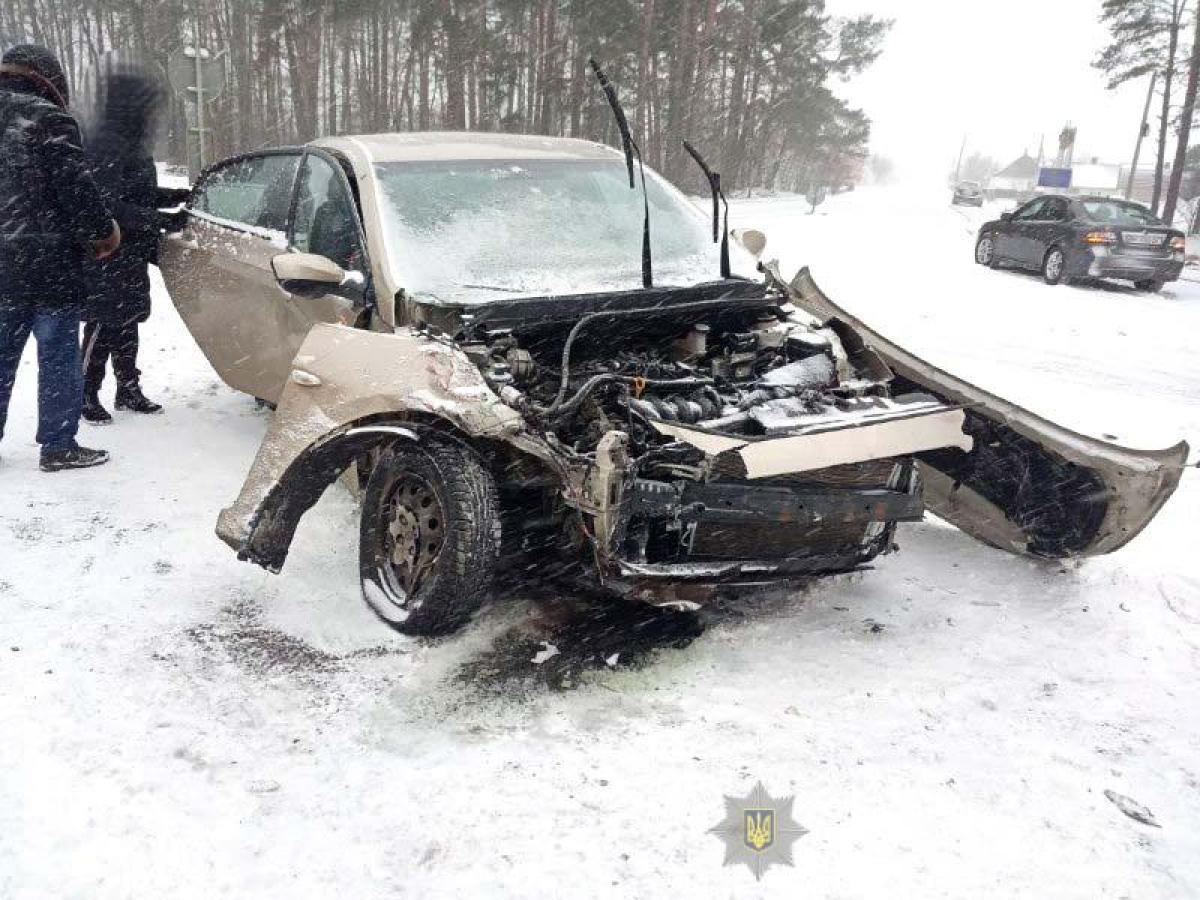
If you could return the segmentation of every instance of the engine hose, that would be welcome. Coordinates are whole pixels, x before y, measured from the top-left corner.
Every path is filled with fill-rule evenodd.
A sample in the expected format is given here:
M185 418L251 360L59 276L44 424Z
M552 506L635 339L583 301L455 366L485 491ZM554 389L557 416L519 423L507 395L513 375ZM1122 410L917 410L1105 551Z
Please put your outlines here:
M657 306L620 310L603 310L590 313L581 317L571 329L565 341L562 353L559 388L554 400L546 411L546 415L553 415L557 413L565 398L569 385L571 352L574 341L587 325L599 318L609 318L658 312L663 313L675 313L689 309L706 307L717 308L724 306L729 294L718 298L669 306Z
M643 386L665 389L687 389L711 386L712 380L705 378L656 379L645 379L611 373L601 373L588 379L569 400L560 404L558 402L545 409L535 407L535 412L550 417L560 417L574 412L599 385L609 381L614 381L632 385L639 384Z

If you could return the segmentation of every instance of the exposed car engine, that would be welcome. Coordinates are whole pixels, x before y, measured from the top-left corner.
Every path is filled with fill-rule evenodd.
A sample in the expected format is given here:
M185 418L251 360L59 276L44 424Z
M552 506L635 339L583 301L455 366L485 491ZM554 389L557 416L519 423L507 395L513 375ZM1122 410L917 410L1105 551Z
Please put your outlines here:
M465 347L497 394L576 452L591 453L604 433L618 427L630 434L634 455L666 442L653 427L654 422L681 423L728 434L767 435L796 424L797 417L823 413L864 395L886 396L886 383L857 378L834 330L788 321L771 311L752 311L722 323L698 321L683 325L655 321L652 310L635 323L604 321L606 314L583 318L561 341L504 333L485 343Z
M855 466L841 466L752 480L726 455L708 452L672 434L672 429L755 441L894 412L888 389L889 371L861 346L848 346L837 330L762 303L714 309L712 302L592 312L563 325L477 330L462 347L500 398L588 470L594 504L578 506L593 516L588 532L598 535L629 575L628 567L699 561L745 560L765 557L808 571L845 570L888 548L893 522L919 518L922 504L911 458L881 458Z

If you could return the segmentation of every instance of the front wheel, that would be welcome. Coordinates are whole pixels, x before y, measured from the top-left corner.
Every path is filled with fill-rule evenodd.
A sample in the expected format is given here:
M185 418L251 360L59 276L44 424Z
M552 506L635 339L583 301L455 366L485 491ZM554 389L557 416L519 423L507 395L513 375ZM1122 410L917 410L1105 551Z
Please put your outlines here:
M403 633L426 636L449 633L464 625L487 598L494 576L500 545L499 502L494 478L474 451L453 441L436 440L422 445L399 444L383 451L368 480L363 499L359 549L360 575L364 599L381 618Z
M1139 291L1156 293L1162 290L1165 285L1164 281L1156 279L1140 280L1135 282L1135 286Z
M995 245L993 237L985 234L981 236L977 242L975 253L975 260L978 264L987 266L990 268L997 268L998 262L995 251Z
M1065 275L1066 263L1065 256L1061 248L1054 247L1049 250L1044 258L1042 270L1043 278L1046 284L1053 285L1069 283L1069 278Z

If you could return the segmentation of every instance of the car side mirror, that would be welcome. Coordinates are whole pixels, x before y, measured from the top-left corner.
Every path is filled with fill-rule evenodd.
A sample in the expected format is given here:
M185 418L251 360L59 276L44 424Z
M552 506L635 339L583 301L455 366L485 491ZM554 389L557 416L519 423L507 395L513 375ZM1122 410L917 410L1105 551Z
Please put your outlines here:
M333 294L360 303L364 297L365 279L361 272L344 270L329 258L318 254L306 253L283 253L272 258L271 263L276 280L284 291L304 297L313 297L325 294Z
M1013 212L1001 212L1000 217L1001 221L1010 221L1013 217Z
M767 237L762 231L755 229L731 229L730 236L756 260L760 260L767 243Z

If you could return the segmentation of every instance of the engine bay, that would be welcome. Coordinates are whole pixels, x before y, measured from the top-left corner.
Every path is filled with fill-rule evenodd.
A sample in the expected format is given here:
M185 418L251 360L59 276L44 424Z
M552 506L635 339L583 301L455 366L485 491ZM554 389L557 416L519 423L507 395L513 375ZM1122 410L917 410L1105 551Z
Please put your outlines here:
M758 295L747 300L673 298L676 302L591 309L572 316L477 322L458 343L503 403L520 413L529 427L579 466L578 493L566 502L589 518L586 530L618 570L641 578L686 576L680 565L700 565L696 577L715 578L713 563L728 568L728 575L844 571L889 548L895 522L920 519L923 509L912 452L928 445L871 440L871 428L928 414L945 414L948 408L929 395L890 396L891 370L852 333L835 322L821 323L761 287ZM961 412L949 425L961 438ZM822 455L821 442L838 442ZM846 442L862 447L857 458Z
M630 453L637 457L672 442L656 425L666 423L750 438L782 433L805 422L889 397L885 371L859 372L836 330L799 320L776 305L719 311L702 304L596 311L582 316L568 328L539 326L482 332L482 339L461 345L494 391L528 421L577 454L591 454L605 433L619 428L630 436Z

